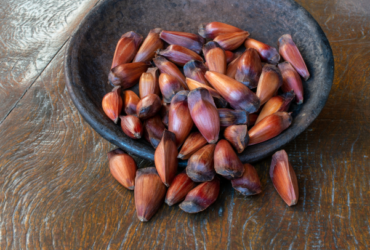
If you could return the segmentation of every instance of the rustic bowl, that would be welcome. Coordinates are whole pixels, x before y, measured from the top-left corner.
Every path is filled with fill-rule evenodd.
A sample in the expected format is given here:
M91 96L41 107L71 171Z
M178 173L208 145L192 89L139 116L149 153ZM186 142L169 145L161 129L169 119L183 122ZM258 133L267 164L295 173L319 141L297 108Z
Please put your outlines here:
M270 155L293 139L307 128L319 114L326 102L333 82L334 62L330 45L322 29L308 12L293 0L266 0L252 1L238 0L226 1L194 0L186 1L178 0L174 1L144 0L106 0L96 6L81 23L70 41L66 56L65 63L66 80L69 93L76 107L84 118L99 134L112 143L126 151L153 161L154 149L144 140L132 140L123 133L119 125L114 124L104 113L101 106L102 97L112 89L107 80L112 58L116 44L122 34L132 30L146 36L150 29L158 27L168 30L183 31L197 33L198 24L213 21L225 22L251 32L251 37L276 47L278 38L282 35L288 33L292 35L307 64L311 77L304 85L304 104L300 106L293 105L293 123L289 128L277 137L263 143L249 147L239 156L243 162L254 162ZM187 162L179 162L183 167Z

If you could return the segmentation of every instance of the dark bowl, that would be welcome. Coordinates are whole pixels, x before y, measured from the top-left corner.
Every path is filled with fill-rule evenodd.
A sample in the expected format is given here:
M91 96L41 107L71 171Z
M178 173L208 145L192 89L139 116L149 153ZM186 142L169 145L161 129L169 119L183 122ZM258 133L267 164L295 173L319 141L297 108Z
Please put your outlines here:
M228 1L192 0L188 1L132 0L106 0L95 7L82 22L70 41L65 61L66 80L69 93L76 107L84 118L99 134L112 143L126 151L153 161L154 149L144 140L132 140L123 133L119 125L114 124L104 113L101 106L102 97L112 89L107 80L112 58L116 44L122 34L132 30L146 36L150 29L158 27L168 30L183 31L197 33L198 24L214 21L219 21L233 25L250 32L251 37L276 47L278 38L282 35L287 33L291 34L305 60L310 73L311 77L304 85L304 104L300 106L293 105L293 123L289 128L277 137L263 143L249 147L239 156L243 162L254 162L270 155L293 139L305 130L319 114L326 102L333 82L334 64L331 48L323 31L310 14L298 4L292 0L264 0L254 1L236 0ZM186 161L179 164L184 165Z

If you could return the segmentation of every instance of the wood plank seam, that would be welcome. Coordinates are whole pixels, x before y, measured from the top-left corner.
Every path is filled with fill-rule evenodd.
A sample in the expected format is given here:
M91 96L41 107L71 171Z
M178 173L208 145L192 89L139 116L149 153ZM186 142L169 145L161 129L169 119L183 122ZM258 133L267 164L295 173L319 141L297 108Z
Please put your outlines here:
M30 83L19 97L15 102L5 114L4 117L0 118L0 125L5 121L12 111L16 108L27 92L31 89L34 84L45 70L55 58L56 56L61 50L73 35L78 28L79 26L78 24L75 28L68 36L62 44L56 51L55 53L52 57L36 76L34 80ZM88 13L81 19L83 20L86 16L87 14L91 12L96 6L102 2L102 0L99 0L95 2L95 3ZM12 71L13 71L14 67L18 64L19 59L13 66L11 70Z
M16 102L13 106L5 116L0 122L0 126L3 122L9 115L17 106L20 101L25 95L28 91L33 85L40 77L41 75L54 59L57 55L59 53L69 40L71 36L66 39L66 40L63 44L57 51L53 56L52 58L41 71L37 76L33 82L28 86L21 96Z

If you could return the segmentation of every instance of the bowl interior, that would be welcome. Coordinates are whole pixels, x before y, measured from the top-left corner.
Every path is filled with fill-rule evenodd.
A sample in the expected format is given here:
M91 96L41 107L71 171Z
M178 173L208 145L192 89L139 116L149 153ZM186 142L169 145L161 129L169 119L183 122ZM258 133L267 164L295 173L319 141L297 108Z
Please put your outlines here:
M291 0L271 0L249 1L241 0L223 1L193 0L187 1L119 0L106 0L98 5L82 22L70 42L65 64L68 90L77 108L87 122L104 138L121 148L127 151L151 160L153 159L154 149L144 140L133 140L127 137L121 130L120 126L112 123L105 115L101 106L101 101L104 95L112 89L107 80L112 58L116 44L122 34L132 30L146 36L150 29L158 27L168 30L183 31L197 33L198 24L213 21L225 22L250 32L251 37L276 47L278 38L282 35L287 33L291 34L303 56L311 75L310 79L304 83L304 104L300 106L293 105L293 123L288 129L278 136L266 142L249 147L239 155L243 162L254 162L271 154L301 133L317 116L325 104L330 91L333 79L334 63L330 46L324 33L311 15L295 2ZM186 164L182 161L180 165Z

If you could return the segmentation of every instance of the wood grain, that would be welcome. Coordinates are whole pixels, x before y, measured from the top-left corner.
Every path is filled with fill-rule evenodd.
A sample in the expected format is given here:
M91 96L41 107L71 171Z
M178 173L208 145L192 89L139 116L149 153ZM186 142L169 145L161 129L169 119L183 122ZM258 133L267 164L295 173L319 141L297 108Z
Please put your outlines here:
M99 0L68 0L64 1L48 0L34 0L30 1L10 0L0 0L0 100L2 100L2 105L0 111L0 124L16 105L19 100L30 87L47 65L55 56L60 49L83 18Z
M113 147L96 133L84 122L71 101L65 87L63 64L65 45L38 78L13 110L0 126L0 241L0 249L314 249L368 249L370 245L370 181L370 145L370 109L370 88L368 84L370 77L370 42L369 38L370 25L369 6L365 0L347 1L299 0L301 4L313 15L323 28L331 43L335 58L335 81L327 104L317 120L302 134L285 148L298 177L300 197L297 207L287 207L277 194L268 176L270 158L255 165L261 178L263 193L255 197L246 198L234 192L227 180L222 183L221 193L216 203L203 213L192 215L183 213L177 206L171 207L164 205L149 223L141 223L136 217L133 196L133 192L123 188L110 176L106 154ZM152 163L136 159L141 168Z

